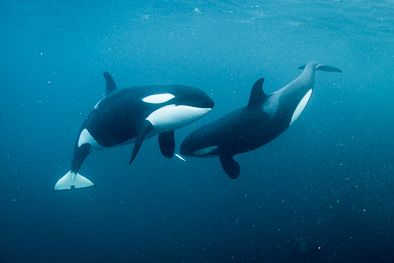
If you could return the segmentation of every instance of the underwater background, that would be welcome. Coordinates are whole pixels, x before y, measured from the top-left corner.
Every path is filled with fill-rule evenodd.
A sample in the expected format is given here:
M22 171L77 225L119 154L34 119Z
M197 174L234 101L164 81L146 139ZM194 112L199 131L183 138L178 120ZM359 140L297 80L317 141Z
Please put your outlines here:
M393 70L394 48L394 4L393 0L377 1L311 1L48 1L4 1L0 1L0 77L1 83L0 128L0 262L326 262L394 262L394 77ZM183 84L201 88L216 101L215 109L198 122L176 131L177 152L184 137L197 127L246 104L253 81L265 77L264 90L271 92L287 84L301 72L296 68L310 60L339 67L344 74L316 71L315 91L309 104L297 122L271 143L255 151L236 156L242 168L240 177L233 181L225 175L217 158L187 158L187 162L162 158L156 137L146 141L133 164L128 166L131 145L93 153L82 166L81 173L93 181L97 187L73 191L52 192L55 182L69 170L74 142L83 119L104 93L105 83L101 72L110 71L119 87L158 84Z

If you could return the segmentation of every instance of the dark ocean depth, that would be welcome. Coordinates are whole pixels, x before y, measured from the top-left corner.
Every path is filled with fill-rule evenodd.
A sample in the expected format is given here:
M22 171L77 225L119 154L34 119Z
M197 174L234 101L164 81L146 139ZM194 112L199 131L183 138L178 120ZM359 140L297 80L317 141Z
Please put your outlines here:
M394 2L390 0L372 1L311 1L81 1L4 1L0 2L0 244L0 263L88 262L394 262L394 17ZM120 88L139 85L180 84L198 87L212 97L216 104L215 109L197 122L176 131L176 152L185 137L196 128L246 104L253 84L258 78L265 77L264 90L272 92L293 80L300 72L297 67L311 60L340 67L343 74L317 71L314 94L301 117L282 135L264 147L235 157L242 167L241 176L235 180L228 179L217 158L166 159L161 155L156 137L145 141L134 163L128 166L132 144L90 154L80 172L95 182L95 187L70 191L53 192L55 182L69 170L74 142L83 119L105 93L104 71L111 72Z

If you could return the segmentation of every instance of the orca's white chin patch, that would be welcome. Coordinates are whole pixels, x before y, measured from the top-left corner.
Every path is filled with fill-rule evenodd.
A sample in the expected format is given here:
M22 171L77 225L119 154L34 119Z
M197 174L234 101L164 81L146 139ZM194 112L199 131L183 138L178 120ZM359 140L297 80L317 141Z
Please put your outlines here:
M203 108L195 107L184 105L180 105L170 104L172 105L167 105L160 108L151 113L146 119L151 123L156 131L166 131L176 129L182 127L191 123L202 117L209 112L213 108Z
M310 89L304 96L299 103L296 108L293 114L289 125L290 125L299 118L299 117L305 108L308 102L309 101L312 94L312 89Z
M196 156L207 155L211 153L217 149L218 149L218 146L210 146L205 148L204 148L194 151L193 154L194 155Z
M175 97L173 94L167 93L162 93L160 94L156 94L145 97L142 100L147 103L156 104L164 103L174 98Z

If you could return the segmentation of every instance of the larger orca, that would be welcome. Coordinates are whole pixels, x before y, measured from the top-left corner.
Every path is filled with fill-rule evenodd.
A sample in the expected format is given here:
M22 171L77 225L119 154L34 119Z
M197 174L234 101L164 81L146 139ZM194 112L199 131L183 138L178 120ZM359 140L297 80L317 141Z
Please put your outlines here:
M320 70L332 72L343 72L338 68L313 62L310 62L299 68L304 70L298 77L288 84L271 94L264 93L262 86L263 86L264 78L257 80L252 88L249 100L248 105L242 108L236 110L218 119L199 128L188 135L181 145L181 154L187 156L203 157L218 156L224 170L230 178L237 178L240 173L240 165L233 159L234 155L254 150L268 143L285 131L291 125L297 120L309 101L313 91L316 70Z
M106 82L106 95L96 104L83 123L80 130L74 146L74 153L69 172L57 181L54 190L63 190L93 186L92 182L78 173L85 158L93 151L109 147L130 143L135 143L131 154L130 163L135 159L144 139L154 136L159 134L159 143L162 154L169 159L173 156L175 147L174 130L189 124L207 114L214 106L213 100L201 90L196 88L178 85L167 85L145 86L118 89L111 75L107 71L104 75Z

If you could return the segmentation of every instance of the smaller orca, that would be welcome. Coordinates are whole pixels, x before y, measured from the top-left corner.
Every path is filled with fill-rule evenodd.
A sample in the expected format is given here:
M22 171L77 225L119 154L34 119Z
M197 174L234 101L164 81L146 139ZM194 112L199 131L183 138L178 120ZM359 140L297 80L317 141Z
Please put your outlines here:
M153 136L159 135L158 139L161 152L166 158L171 158L174 154L175 147L174 130L189 124L207 114L214 106L213 100L205 93L199 89L187 86L173 85L140 86L122 89L118 89L111 75L105 71L104 76L106 83L106 95L94 107L84 121L75 142L73 158L69 172L58 180L54 188L56 190L63 190L94 186L91 181L78 173L81 166L86 157L93 151L130 143L134 144L129 164L134 160L144 140Z
M297 78L285 86L271 94L265 94L262 87L264 80L263 78L257 80L252 88L248 104L247 106L236 110L218 119L199 128L188 135L181 145L181 154L186 156L203 157L218 156L224 170L229 177L234 179L238 177L240 173L240 165L233 159L234 155L254 150L268 143L285 131L301 114L311 97L314 86L314 75L316 70L320 70L332 72L343 72L339 69L331 66L319 64L315 62L310 62L305 65L300 67L303 71Z

